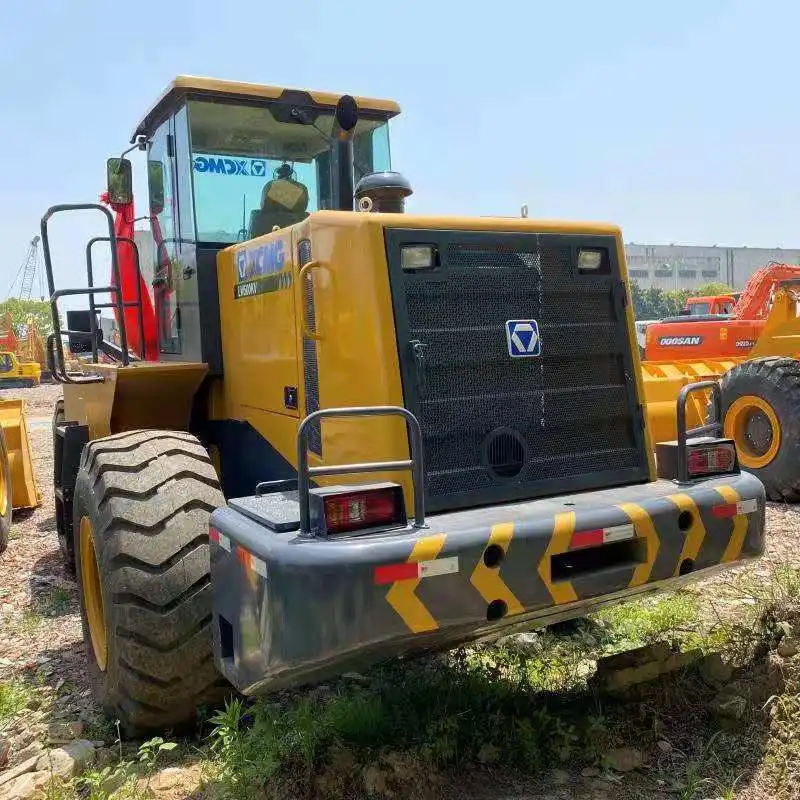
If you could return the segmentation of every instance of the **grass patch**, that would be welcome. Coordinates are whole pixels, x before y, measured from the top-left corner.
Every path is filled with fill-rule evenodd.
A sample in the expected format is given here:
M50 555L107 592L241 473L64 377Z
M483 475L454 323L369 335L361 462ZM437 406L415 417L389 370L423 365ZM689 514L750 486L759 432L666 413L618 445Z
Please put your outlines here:
M595 617L604 632L603 647L607 653L624 651L660 640L666 640L676 645L682 644L687 637L694 637L698 634L697 626L699 615L698 601L692 594L682 592L658 598L636 601L614 606L597 613Z
M28 702L32 696L32 689L27 685L18 681L10 681L6 682L0 682L0 730L6 721L23 711L26 707Z
M75 604L75 599L74 592L68 588L63 586L55 586L44 596L39 599L35 605L35 610L41 617L52 618L63 616L71 612Z

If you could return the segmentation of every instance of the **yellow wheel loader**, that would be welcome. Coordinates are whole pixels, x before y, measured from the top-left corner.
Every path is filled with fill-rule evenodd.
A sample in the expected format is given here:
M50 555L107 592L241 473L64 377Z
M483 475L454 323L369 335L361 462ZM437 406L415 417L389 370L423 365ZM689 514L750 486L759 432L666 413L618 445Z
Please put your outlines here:
M714 419L659 446L657 474L647 422L621 232L610 224L415 215L404 210L412 186L390 166L389 121L400 109L389 101L182 76L173 83L136 126L130 148L145 152L154 263L144 276L153 296L158 361L143 360L147 319L139 325L138 349L125 322L145 317L119 258L114 219L106 206L82 203L53 206L42 219L41 231L54 325L49 347L53 375L64 384L63 404L54 411L56 518L64 550L76 568L89 669L100 701L132 733L190 724L198 704L213 703L232 688L249 695L311 683L394 656L442 650L568 619L645 593L673 588L762 554L766 497L760 480L740 470L736 448ZM56 286L47 226L54 215L88 208L106 220L112 257L110 283L96 283L89 268L85 287ZM132 162L109 159L109 202L130 208ZM86 294L89 310L62 331L57 308L61 297ZM120 331L119 346L100 340L96 312L113 306ZM93 351L79 376L64 369L64 338L74 351ZM709 388L701 384L682 389L675 414L684 422L691 395Z
M735 441L741 466L754 474L763 482L768 497L775 501L800 502L800 318L798 314L798 279L789 279L776 282L764 326L747 356L722 358L692 358L690 354L695 344L704 345L704 338L725 334L715 326L706 327L702 321L693 323L692 336L686 338L687 359L668 361L642 361L641 366L648 419L654 442L673 440L678 430L675 401L684 386L697 381L720 381L720 410L711 409L711 416L721 415L725 436ZM708 393L697 392L686 407L689 425L700 425L710 413Z
M38 507L41 503L41 494L38 489L33 464L32 448L25 418L25 404L23 399L0 399L0 553L6 549L12 521L12 510L26 510Z

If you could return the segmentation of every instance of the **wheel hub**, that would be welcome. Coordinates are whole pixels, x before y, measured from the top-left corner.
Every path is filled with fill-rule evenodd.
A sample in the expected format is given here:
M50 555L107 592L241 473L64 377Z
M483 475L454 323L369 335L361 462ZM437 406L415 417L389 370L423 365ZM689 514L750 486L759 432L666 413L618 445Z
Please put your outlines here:
M731 404L726 413L724 424L725 437L734 439L738 451L740 463L745 469L761 469L772 463L777 456L781 445L781 426L776 412L766 399L757 395L742 395Z
M745 435L752 450L756 455L761 456L768 452L773 438L773 433L772 426L767 416L761 410L750 413L745 425Z

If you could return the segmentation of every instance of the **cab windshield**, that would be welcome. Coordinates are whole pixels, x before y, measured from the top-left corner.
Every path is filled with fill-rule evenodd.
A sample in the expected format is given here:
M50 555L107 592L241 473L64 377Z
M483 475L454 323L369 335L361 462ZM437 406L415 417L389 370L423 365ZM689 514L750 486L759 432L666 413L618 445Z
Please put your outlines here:
M334 208L330 172L330 137L334 121L333 111L303 108L300 121L292 114L292 105L252 106L203 101L189 101L188 113L196 227L198 241L226 243L245 240L300 221L311 211ZM370 118L365 111L357 125L354 140L355 182L368 172L390 170L388 123L385 118Z
M698 302L696 303L691 303L688 307L690 315L695 315L700 316L709 314L710 306L709 302Z

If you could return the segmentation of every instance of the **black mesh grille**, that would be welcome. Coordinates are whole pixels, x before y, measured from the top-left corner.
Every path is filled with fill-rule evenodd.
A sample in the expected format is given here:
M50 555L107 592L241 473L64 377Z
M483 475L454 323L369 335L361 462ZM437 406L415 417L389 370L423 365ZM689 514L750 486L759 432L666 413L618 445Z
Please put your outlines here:
M303 336L303 343L304 385L305 395L305 409L307 415L319 410L319 390L317 349L315 340ZM303 291L305 306L305 312L308 328L312 333L316 333L314 296L312 275L309 271L304 280ZM308 431L308 442L309 450L320 456L322 455L321 424L318 420L310 425ZM298 245L298 259L300 267L310 262L312 257L310 240L301 240Z
M576 273L577 248L597 244L554 235L518 235L442 232L436 236L441 265L435 272L402 272L399 253L403 242L429 241L435 232L387 231L387 241L406 403L420 418L425 446L428 498L433 508L468 504L467 494L474 496L475 504L495 496L518 497L631 481L631 470L647 478L647 463L630 372L632 368L624 319L623 294L614 259L614 239L602 240L611 254L611 273L587 278ZM543 345L540 358L510 358L505 329L506 320L537 320ZM411 340L425 344L424 348L410 348Z

